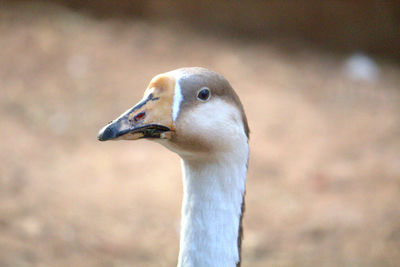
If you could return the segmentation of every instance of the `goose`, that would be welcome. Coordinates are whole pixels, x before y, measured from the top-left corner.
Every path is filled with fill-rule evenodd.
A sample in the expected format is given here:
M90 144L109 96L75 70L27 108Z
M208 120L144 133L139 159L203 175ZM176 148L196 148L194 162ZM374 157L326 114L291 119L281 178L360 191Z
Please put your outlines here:
M183 176L183 191L178 267L232 267L241 265L242 221L245 204L244 199L247 168L249 153L249 129L245 113L239 98L227 80L218 73L199 67L192 67L178 69L157 75L149 83L142 100L100 130L98 136L99 141L148 139L159 143L180 156Z

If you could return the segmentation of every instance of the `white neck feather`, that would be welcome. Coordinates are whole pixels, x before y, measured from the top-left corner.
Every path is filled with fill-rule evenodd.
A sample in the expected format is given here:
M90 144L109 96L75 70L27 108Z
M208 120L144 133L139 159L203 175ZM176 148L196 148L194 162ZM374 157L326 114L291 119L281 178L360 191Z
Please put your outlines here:
M184 195L183 200L181 226L180 249L178 267L234 267L240 261L239 256L238 243L239 227L241 216L241 209L244 195L248 155L248 146L246 142L245 147L238 148L235 152L216 156L211 159L199 161L182 160Z

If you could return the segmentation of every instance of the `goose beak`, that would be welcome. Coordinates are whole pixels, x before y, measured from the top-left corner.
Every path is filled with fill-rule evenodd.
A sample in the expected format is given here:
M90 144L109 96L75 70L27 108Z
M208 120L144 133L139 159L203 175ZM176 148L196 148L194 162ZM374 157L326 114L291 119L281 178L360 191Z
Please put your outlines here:
M173 125L170 111L171 107L170 105L168 109L168 103L164 103L159 97L154 97L152 93L151 93L136 105L108 124L101 129L98 134L98 140L102 141L115 140L135 140L143 138L156 138L169 139L173 130Z

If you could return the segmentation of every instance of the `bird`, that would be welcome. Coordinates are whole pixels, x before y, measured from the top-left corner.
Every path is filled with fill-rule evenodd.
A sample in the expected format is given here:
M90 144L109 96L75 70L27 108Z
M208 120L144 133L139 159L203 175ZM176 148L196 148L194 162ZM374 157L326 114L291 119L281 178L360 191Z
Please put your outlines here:
M130 140L147 139L157 142L180 156L182 169L183 191L179 251L177 267L236 267L241 265L242 221L245 205L245 188L249 154L249 127L242 103L230 84L222 75L208 69L199 67L189 67L174 70L157 75L151 80L140 101L117 118L106 125L98 132L98 141L115 140Z

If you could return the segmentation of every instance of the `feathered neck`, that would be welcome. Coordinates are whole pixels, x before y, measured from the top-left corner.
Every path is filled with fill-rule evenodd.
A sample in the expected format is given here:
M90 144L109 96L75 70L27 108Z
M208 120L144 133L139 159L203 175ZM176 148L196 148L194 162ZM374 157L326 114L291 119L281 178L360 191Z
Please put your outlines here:
M244 203L245 184L246 178L248 155L248 144L246 146L231 153L226 153L203 160L182 160L184 194L182 208L180 248L178 267L216 267L232 267L240 265L241 224L242 210Z

